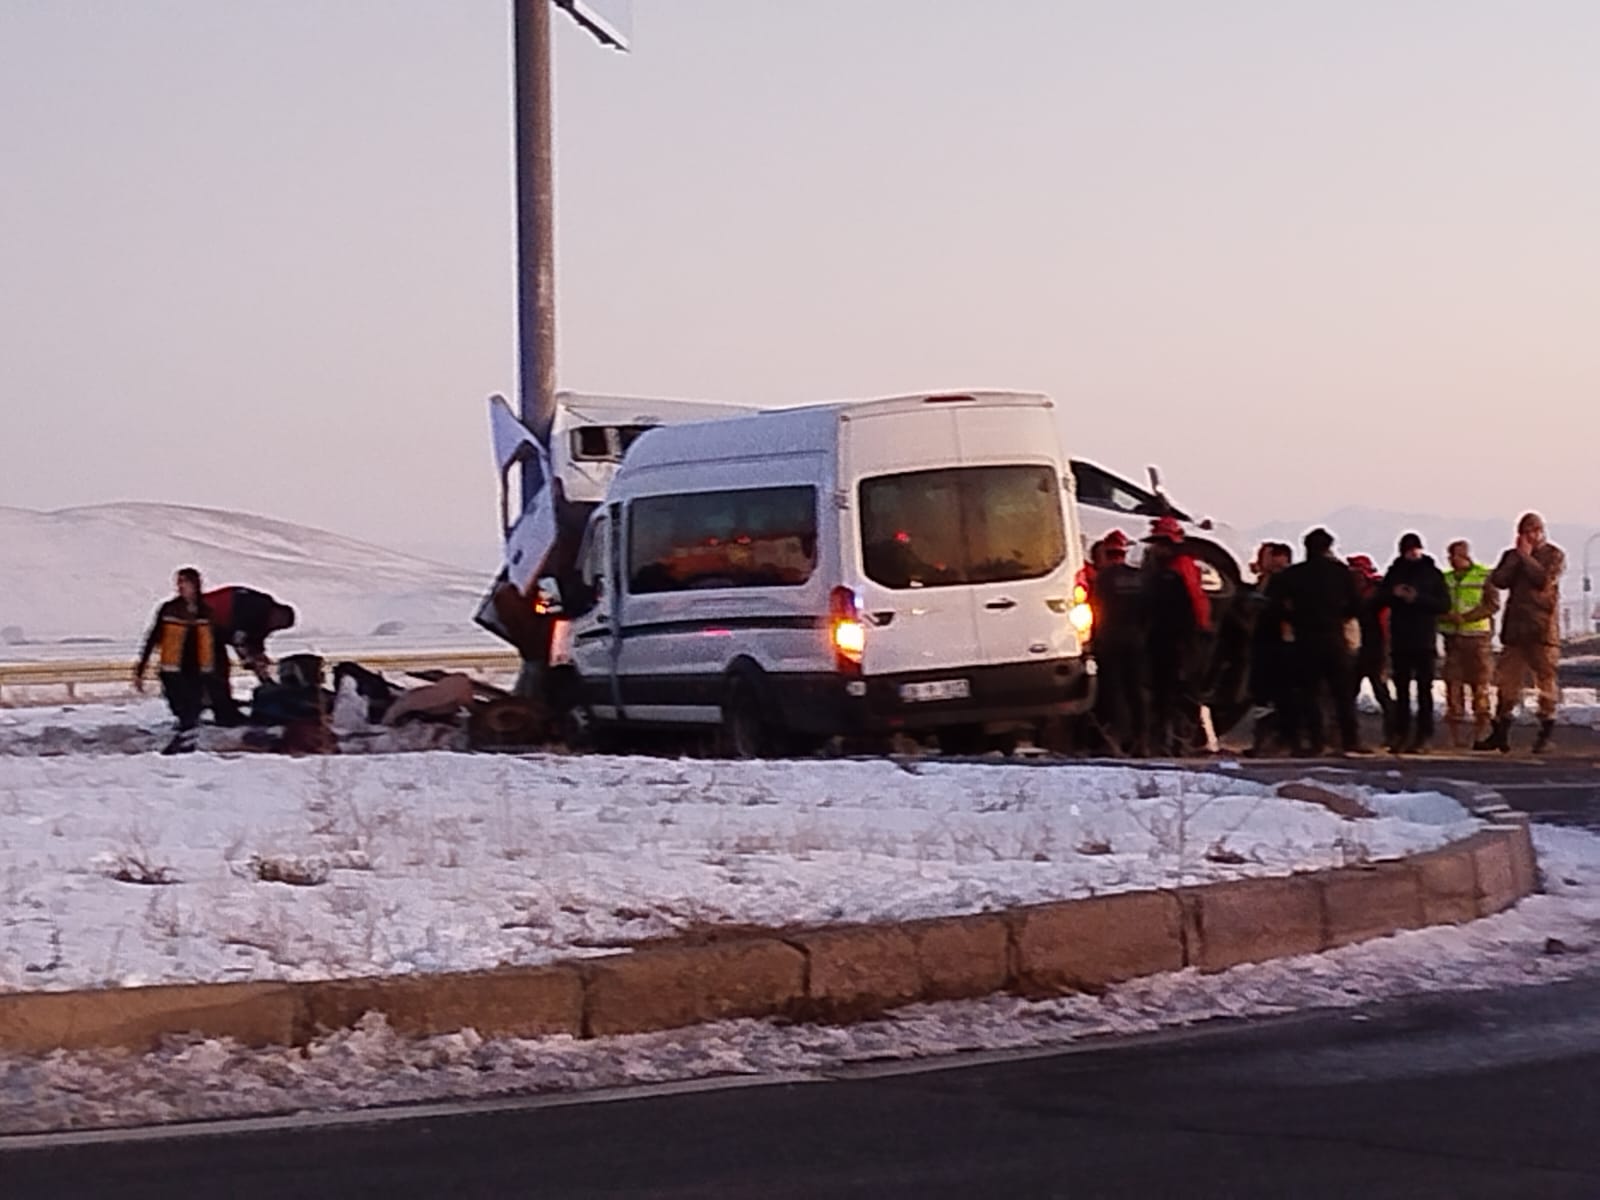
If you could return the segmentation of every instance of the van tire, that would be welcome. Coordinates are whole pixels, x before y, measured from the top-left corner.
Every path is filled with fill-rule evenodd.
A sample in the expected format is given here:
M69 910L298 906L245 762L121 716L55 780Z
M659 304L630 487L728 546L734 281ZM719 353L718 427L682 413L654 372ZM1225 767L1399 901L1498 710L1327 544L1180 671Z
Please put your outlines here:
M724 691L720 743L720 751L730 759L754 759L770 757L777 753L781 741L769 718L770 706L766 686L756 670L738 670L729 675Z

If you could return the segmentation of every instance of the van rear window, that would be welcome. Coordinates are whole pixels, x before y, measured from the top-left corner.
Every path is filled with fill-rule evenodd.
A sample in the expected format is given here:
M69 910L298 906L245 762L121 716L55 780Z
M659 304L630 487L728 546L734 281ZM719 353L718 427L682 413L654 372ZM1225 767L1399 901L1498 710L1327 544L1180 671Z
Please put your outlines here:
M871 478L860 483L861 530L865 572L872 581L896 589L1017 581L1041 577L1060 567L1066 556L1066 540L1059 481L1053 467L1018 465L917 471Z
M804 585L816 567L817 547L816 489L809 485L682 494L637 499L629 507L629 591L635 595L685 590Z

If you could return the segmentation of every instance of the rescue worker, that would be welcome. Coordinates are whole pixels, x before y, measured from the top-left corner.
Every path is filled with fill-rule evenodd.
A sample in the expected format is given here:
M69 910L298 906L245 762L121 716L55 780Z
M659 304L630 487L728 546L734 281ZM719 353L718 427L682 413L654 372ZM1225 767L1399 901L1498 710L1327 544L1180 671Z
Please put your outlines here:
M1378 601L1382 578L1370 557L1363 554L1350 557L1347 561L1355 580L1361 603L1360 623L1360 647L1356 654L1350 685L1352 701L1358 700L1361 684L1365 681L1370 687L1380 710L1383 735L1386 742L1391 738L1394 704L1389 685L1390 629L1389 611Z
M1431 744L1434 730L1433 686L1438 645L1438 620L1450 607L1444 578L1431 556L1425 554L1421 536L1409 531L1399 540L1399 554L1385 574L1377 601L1390 613L1391 663L1396 693L1389 749L1395 753L1421 753ZM1414 723L1411 693L1415 689Z
M134 685L141 694L145 691L144 675L151 656L159 649L159 668L163 693L177 723L174 736L161 753L170 756L194 751L201 712L214 695L219 647L210 612L203 598L199 571L188 566L175 573L176 596L159 606L134 671Z
M1143 668L1145 631L1143 582L1140 572L1127 564L1128 537L1119 530L1113 530L1096 545L1098 559L1089 598L1094 617L1090 644L1097 668L1096 712L1101 731L1112 752L1141 758L1148 753L1146 741L1146 706Z
M1293 660L1298 721L1304 724L1312 755L1324 752L1322 701L1324 692L1334 708L1343 751L1347 754L1369 753L1360 741L1355 708L1348 681L1352 666L1353 640L1346 626L1359 619L1360 599L1348 567L1333 555L1334 537L1321 527L1305 534L1306 559L1282 572L1283 600L1294 638Z
M1496 717L1490 735L1473 748L1508 753L1511 716L1520 701L1527 676L1532 675L1538 695L1539 731L1532 750L1542 754L1551 744L1558 698L1557 666L1559 655L1559 579L1565 568L1565 554L1547 538L1544 521L1538 513L1528 512L1519 519L1515 546L1505 551L1490 577L1491 585L1506 592L1501 632L1501 654L1495 671Z
M249 587L234 585L205 592L202 598L210 611L218 639L218 678L214 698L214 713L219 724L229 725L242 723L244 719L232 695L229 649L238 657L240 665L252 671L262 683L271 682L270 661L266 652L266 640L272 634L292 627L296 620L295 610L266 593Z
M1246 601L1252 611L1249 690L1255 715L1252 746L1247 753L1252 757L1264 754L1275 740L1288 748L1297 738L1292 684L1293 672L1289 657L1291 646L1285 635L1286 613L1282 601L1281 574L1292 563L1293 549L1284 543L1264 542L1259 546L1251 568L1257 580Z
M1490 568L1473 560L1469 543L1458 539L1447 548L1450 569L1444 575L1451 606L1440 620L1444 646L1443 676L1446 687L1446 724L1452 748L1463 745L1461 730L1466 708L1466 690L1471 689L1473 726L1470 744L1486 739L1490 726L1490 680L1492 672L1493 618L1499 607L1499 593L1490 582Z
M1164 516L1153 520L1143 567L1147 635L1146 648L1149 675L1152 746L1155 753L1182 755L1187 748L1179 720L1181 708L1193 707L1196 723L1200 721L1199 705L1184 694L1200 635L1210 630L1210 604L1202 586L1196 560L1183 548L1184 532L1181 523L1172 516Z

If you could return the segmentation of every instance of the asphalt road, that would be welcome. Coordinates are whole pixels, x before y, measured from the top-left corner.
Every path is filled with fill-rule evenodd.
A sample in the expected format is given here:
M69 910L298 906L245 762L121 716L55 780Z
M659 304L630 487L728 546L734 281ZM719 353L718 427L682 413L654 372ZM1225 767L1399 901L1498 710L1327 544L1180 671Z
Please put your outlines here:
M291 1196L676 1197L1194 1197L1600 1197L1600 981L1440 998L1096 1050L905 1074L427 1118L321 1130L302 1129L0 1152L0 1191L10 1200L90 1196L267 1198Z
M237 1131L221 1126L201 1136L0 1148L0 1195L7 1200L88 1196L143 1197L425 1196L546 1197L1364 1197L1600 1197L1600 979L1541 988L1415 999L1367 1009L1224 1027L1143 1042L971 1065L956 1059L915 1073L854 1071L827 1080L551 1106L548 1102L494 1111L472 1109L363 1124ZM1359 764L1399 787L1446 775L1489 783L1536 818L1600 829L1600 764L1477 757L1459 762L1434 758ZM1304 773L1297 763L1252 764L1251 773Z

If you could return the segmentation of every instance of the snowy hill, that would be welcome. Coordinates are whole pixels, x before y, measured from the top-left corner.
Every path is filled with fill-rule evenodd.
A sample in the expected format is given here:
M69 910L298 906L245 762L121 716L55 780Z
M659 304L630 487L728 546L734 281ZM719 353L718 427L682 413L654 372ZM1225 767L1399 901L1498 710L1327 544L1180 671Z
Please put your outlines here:
M388 623L400 623L393 635L411 645L470 636L472 613L487 581L481 576L316 529L252 515L195 507L149 503L122 503L44 512L0 506L0 656L17 656L19 639L34 644L73 639L112 639L120 651L137 642L157 601L171 594L173 570L186 564L200 568L209 587L241 582L266 590L297 607L300 617L299 636L314 638L366 638Z

